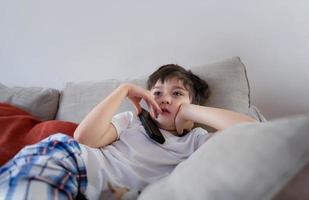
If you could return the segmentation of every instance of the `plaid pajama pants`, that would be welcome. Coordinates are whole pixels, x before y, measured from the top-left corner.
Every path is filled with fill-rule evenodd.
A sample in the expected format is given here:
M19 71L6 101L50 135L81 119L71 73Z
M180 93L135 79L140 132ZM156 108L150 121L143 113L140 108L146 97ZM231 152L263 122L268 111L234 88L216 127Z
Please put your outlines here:
M8 200L31 199L73 199L77 197L78 192L85 193L87 182L86 170L85 165L81 157L81 153L79 145L73 138L60 133L51 136L43 140L36 144L25 147L12 159L0 168L0 200L4 199Z

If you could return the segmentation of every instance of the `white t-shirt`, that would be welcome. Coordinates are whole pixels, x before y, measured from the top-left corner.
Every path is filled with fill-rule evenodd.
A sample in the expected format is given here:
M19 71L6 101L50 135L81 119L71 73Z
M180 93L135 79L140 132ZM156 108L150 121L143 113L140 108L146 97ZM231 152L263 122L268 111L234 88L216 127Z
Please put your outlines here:
M118 136L118 140L109 145L102 148L93 148L80 144L82 155L86 165L88 182L86 194L89 199L99 199L106 195L110 195L107 185L108 180L114 186L125 187L136 190L141 190L146 186L170 174L175 167L182 161L186 159L206 141L211 135L205 130L201 128L195 128L183 137L178 137L165 130L159 129L165 138L165 142L160 144L151 139L147 134L138 117L131 112L124 112L114 116L112 122L116 129Z

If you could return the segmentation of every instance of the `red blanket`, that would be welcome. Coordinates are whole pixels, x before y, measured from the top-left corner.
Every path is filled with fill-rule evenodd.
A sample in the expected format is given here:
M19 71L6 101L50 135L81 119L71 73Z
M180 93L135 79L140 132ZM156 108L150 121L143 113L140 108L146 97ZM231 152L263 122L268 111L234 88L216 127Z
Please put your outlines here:
M0 166L7 162L11 158L22 148L26 145L33 144L47 137L52 134L59 132L72 136L78 124L70 122L55 120L45 121L41 121L35 117L28 113L14 106L4 103L0 103Z

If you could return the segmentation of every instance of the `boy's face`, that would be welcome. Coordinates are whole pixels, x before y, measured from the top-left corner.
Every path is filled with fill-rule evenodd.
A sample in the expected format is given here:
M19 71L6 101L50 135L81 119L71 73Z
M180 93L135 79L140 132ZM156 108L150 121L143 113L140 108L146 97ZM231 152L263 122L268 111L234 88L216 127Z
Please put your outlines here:
M161 128L172 132L176 131L175 122L175 118L177 114L178 110L183 103L191 103L191 100L189 92L184 86L182 81L176 78L170 78L172 79L167 79L163 84L159 79L156 83L151 89L150 91L153 96L155 100L158 104L163 112L160 114L158 116L155 120L158 124L159 128Z

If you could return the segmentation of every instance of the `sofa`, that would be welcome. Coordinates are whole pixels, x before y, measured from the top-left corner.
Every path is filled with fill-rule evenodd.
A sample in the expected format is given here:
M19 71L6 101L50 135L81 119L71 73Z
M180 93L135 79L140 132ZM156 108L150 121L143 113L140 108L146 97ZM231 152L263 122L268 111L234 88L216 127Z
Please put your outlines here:
M267 121L256 106L252 105L250 94L250 86L246 67L239 57L232 57L215 62L190 68L195 73L208 82L210 90L210 96L204 105L232 110L250 115L260 123L238 125L219 132L210 127L198 124L210 132L216 132L213 137L209 140L188 159L177 166L170 175L146 187L142 192L138 199L291 199L304 199L309 197L308 192L304 185L309 185L309 114L294 116ZM108 95L111 91L124 82L131 82L145 87L146 76L122 80L112 79L99 81L77 82L68 82L63 89L35 87L9 87L0 83L0 141L1 165L14 156L23 146L34 143L54 133L61 132L71 136L78 124L92 108ZM129 101L125 100L118 111L134 110ZM146 107L143 101L142 106Z

